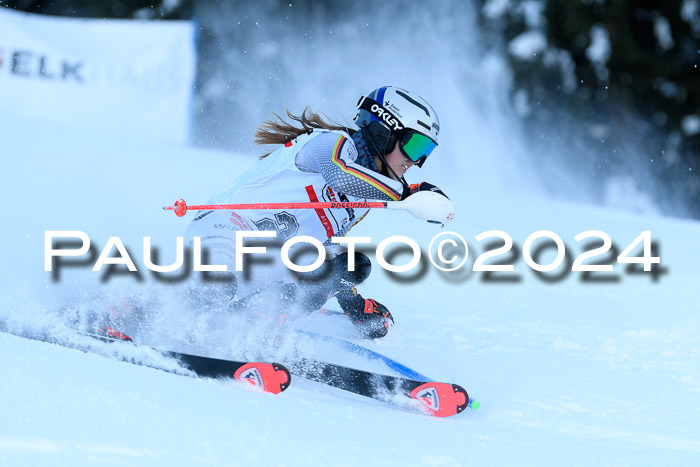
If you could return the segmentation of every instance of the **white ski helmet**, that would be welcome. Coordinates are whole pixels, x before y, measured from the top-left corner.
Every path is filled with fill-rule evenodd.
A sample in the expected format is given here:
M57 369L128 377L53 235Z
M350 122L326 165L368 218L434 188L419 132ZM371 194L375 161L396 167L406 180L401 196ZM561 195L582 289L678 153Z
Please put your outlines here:
M399 147L404 155L420 168L436 146L440 129L438 118L433 108L421 97L404 89L390 86L386 86L377 89L359 99L357 106L358 110L354 120L361 131L363 136L367 141L370 151L381 158L394 149L395 142L399 141Z

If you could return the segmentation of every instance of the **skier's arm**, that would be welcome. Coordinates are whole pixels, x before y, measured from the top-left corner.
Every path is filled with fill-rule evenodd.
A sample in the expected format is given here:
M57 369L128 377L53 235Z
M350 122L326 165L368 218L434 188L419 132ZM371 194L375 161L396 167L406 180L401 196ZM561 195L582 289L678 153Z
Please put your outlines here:
M364 167L354 162L357 156L356 149L352 141L336 133L324 133L315 138L303 147L298 154L295 161L298 168L303 171L320 173L332 189L356 197L377 200L386 200L391 201L401 199L403 191L403 186L401 182L389 178Z

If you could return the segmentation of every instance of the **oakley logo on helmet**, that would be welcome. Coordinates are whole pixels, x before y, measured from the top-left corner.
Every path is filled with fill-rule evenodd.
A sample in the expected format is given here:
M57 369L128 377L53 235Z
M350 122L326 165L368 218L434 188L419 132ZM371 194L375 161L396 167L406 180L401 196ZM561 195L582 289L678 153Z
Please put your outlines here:
M378 104L372 104L371 109L372 113L376 116L382 121L391 127L392 127L393 131L396 131L404 129L403 125L399 121L396 117L395 117L388 111L384 108Z

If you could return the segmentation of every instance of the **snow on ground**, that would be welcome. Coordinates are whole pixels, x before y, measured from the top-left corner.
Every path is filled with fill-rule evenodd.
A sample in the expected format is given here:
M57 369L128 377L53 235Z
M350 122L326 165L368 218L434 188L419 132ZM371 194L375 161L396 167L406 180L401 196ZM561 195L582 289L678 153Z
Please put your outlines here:
M438 380L460 383L483 404L481 409L447 419L436 419L380 404L297 379L289 390L278 396L254 393L228 383L183 377L0 332L0 465L33 465L101 463L172 464L387 464L439 465L586 464L696 464L700 459L700 342L698 250L699 222L639 216L625 212L564 203L507 192L485 198L460 185L457 176L444 174L459 211L450 228L469 241L472 259L484 249L473 237L492 228L508 232L520 248L530 233L547 228L562 237L575 256L582 251L572 237L593 228L605 231L623 249L643 230L651 230L667 273L654 283L649 276L628 274L616 265L619 282L582 283L578 272L554 283L537 278L520 257L514 268L520 282L485 283L482 273L439 273L430 266L417 280L402 282L376 267L361 292L389 306L397 321L388 338L364 344ZM128 290L147 286L125 275L103 284L89 268L64 270L60 281L54 283L43 269L44 230L83 230L101 249L110 236L120 236L139 263L142 236L151 235L168 259L176 235L180 235L189 221L159 210L181 196L191 203L203 202L255 160L246 156L76 133L9 118L3 120L3 167L0 194L6 210L1 236L0 317L14 324L45 326L55 321L54 306L77 288ZM399 212L374 212L351 234L373 236L375 243L389 235L411 235L424 247L440 229ZM328 318L343 336L346 323ZM408 174L416 182L420 172Z

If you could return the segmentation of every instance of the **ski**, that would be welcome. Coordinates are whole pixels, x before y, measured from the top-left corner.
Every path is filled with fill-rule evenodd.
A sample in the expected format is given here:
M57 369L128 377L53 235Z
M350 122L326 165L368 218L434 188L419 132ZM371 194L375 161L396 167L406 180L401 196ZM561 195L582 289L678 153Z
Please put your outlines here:
M391 394L400 394L420 402L426 413L438 417L446 417L458 414L471 405L467 390L456 384L427 381L421 381L371 372L337 365L326 362L307 359L303 359L293 363L288 363L288 367L293 375L314 381L377 400L389 402ZM474 401L473 408L478 408L478 402Z
M286 367L278 363L257 362L220 359L172 351L164 351L146 346L142 346L156 351L168 358L174 359L184 368L194 373L200 377L216 379L232 378L250 388L278 395L289 387L291 380L291 374ZM107 334L80 333L89 337L105 342L113 342L132 343L131 338L121 333L111 332L111 328L107 328Z
M262 383L266 391L270 392L280 384L281 388L278 392L285 390L291 380L290 374L377 400L391 403L390 395L399 394L418 401L426 414L438 417L447 417L463 412L468 406L476 410L479 406L478 401L471 400L466 390L457 384L412 379L381 374L310 359L302 359L289 363L285 366L275 363L242 362L197 356L178 352L157 350L162 354L179 362L184 367L203 377L219 378L228 377L234 373L236 379L243 382L238 376L243 376L244 381L256 387ZM108 327L107 336L100 334L87 334L91 337L107 342L124 342L126 336L112 333Z
M89 341L98 341L110 343L132 344L136 348L146 349L176 361L177 367L168 367L156 362L139 361L127 355L113 354L106 358L115 358L120 361L163 371L183 376L189 376L193 374L199 377L217 379L231 378L250 388L274 394L282 392L288 388L291 382L291 375L288 369L282 364L271 362L241 361L220 359L172 351L166 351L143 345L134 345L129 337L108 327L105 334L100 334L74 331L76 335L87 339L85 343L79 343L51 336L51 334L43 332L27 332L20 334L12 334L29 339L54 344L88 353L95 353L105 356L102 352L96 352L94 345L90 345ZM0 328L0 331L7 332L6 330Z
M112 354L120 361L153 368L180 375L218 379L231 378L249 387L275 394L282 392L289 387L292 375L387 403L402 404L391 396L400 395L418 401L422 412L438 417L446 417L462 413L466 408L479 409L479 402L471 399L464 388L456 384L393 376L337 365L332 363L304 358L283 365L271 362L240 361L201 356L174 351L166 351L143 345L133 346L151 351L177 362L177 369L166 367L157 362L138 361L128 355ZM47 333L23 333L22 337L56 344L90 353L95 352L94 346L53 338ZM112 343L133 344L128 336L108 328L99 334L93 333L77 332L78 336L93 340Z

